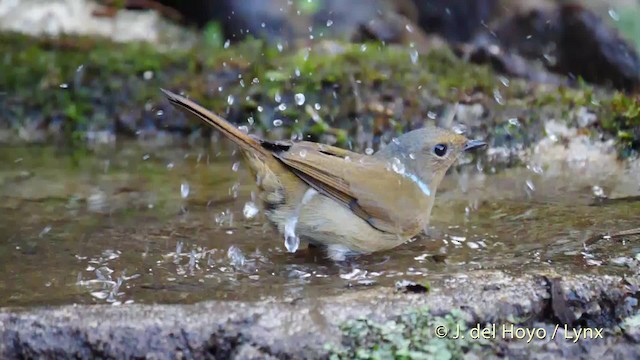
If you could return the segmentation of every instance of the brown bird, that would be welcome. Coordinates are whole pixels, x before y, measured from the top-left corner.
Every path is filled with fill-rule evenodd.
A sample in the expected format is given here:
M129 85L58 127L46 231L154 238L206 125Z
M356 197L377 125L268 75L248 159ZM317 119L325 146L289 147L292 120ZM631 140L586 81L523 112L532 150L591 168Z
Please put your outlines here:
M293 142L272 142L248 135L224 119L186 98L163 89L171 103L217 129L239 146L257 180L260 196L264 203L266 216L284 236L286 249L295 253L301 238L311 244L325 247L330 258L339 261L351 255L364 254L393 248L416 236L427 227L437 188L447 170L462 152L485 146L483 141L469 140L464 136L441 128L427 127L411 131L400 136L373 155L364 155L336 147L307 141Z

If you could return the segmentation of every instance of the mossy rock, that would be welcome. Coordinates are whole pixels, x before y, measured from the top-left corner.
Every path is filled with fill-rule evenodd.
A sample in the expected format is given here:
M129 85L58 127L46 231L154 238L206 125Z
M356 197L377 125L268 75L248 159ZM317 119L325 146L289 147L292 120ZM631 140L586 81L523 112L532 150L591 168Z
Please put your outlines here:
M594 136L617 137L622 156L634 154L640 147L638 125L640 106L637 98L584 85L574 88L534 85L521 80L504 78L488 67L470 64L458 58L446 47L432 50L427 54L417 54L413 48L376 43L354 44L324 41L297 50L252 39L224 45L205 41L189 50L160 50L143 43L118 44L104 39L78 37L36 38L3 32L0 36L0 50L4 55L0 65L0 124L6 128L58 128L71 139L83 139L87 131L105 130L132 136L148 129L188 134L200 127L169 106L159 91L160 87L185 92L200 103L236 123L246 125L261 133L273 130L274 136L309 139L334 143L359 150L377 145L400 133L430 122L447 126L445 114L451 104L481 103L485 111L481 117L467 121L472 135L499 139L510 118L503 114L516 114L524 126L514 141L528 146L544 135L541 124L549 113L561 119L574 109L583 105L599 115L597 126L590 128Z

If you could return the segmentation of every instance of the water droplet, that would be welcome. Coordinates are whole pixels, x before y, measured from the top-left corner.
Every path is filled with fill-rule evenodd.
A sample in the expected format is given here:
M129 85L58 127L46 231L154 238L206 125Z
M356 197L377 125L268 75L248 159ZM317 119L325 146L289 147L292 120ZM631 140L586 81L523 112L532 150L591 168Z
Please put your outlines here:
M233 172L237 172L239 168L240 164L240 162L236 162L232 164L232 170Z
M466 133L467 131L467 126L464 124L455 124L452 128L452 130L456 133L461 135Z
M594 185L592 188L593 195L599 198L605 198L606 196L603 188L597 185Z
M253 78L252 83L253 84L259 84L260 82L258 78Z
M363 44L360 46L360 50L363 52L365 52L367 49L367 45L365 44Z
M282 126L283 122L281 119L276 119L274 120L273 121L273 125L277 127Z
M149 70L148 70L144 72L143 75L144 80L151 80L154 76L154 72Z
M233 245L231 246L230 246L227 252L227 256L233 266L238 267L242 267L245 263L245 257L242 252L239 248Z
M287 108L286 104L282 103L278 106L278 110L283 111L287 109Z
M531 180L526 180L526 185L528 189L528 190L533 191L535 191L535 186Z
M416 158L415 154L414 153L410 153L409 156L410 159L415 160Z
M620 17L618 13L613 9L609 9L608 12L609 16L615 21L619 21L620 19Z
M159 117L163 116L164 115L164 111L163 110L159 110L156 112L156 116Z
M314 105L314 109L317 111L319 111L321 109L321 105L319 103L315 103Z
M521 126L520 122L518 118L510 118L508 121L509 125L516 127L520 127Z
M257 108L258 112L263 112L263 107L262 106L258 106Z
M393 171L399 174L404 174L405 170L405 167L403 163L398 158L394 157L391 162L391 167Z
M413 32L413 27L409 24L408 23L405 27L408 32L411 33Z
M282 99L280 94L278 91L274 96L274 98L275 102L280 103Z
M225 49L229 47L230 45L230 39L227 39L224 44L224 47Z
M333 25L333 21L329 19L328 21L327 19L326 25L327 27L331 27Z
M437 118L437 114L436 113L432 111L428 111L427 116L429 119L434 120Z
M246 125L242 125L237 128L244 133L248 133L249 129Z
M190 188L188 183L187 182L183 182L180 187L180 193L182 198L184 199L188 197L189 196Z
M67 83L63 83L58 86L62 89L68 89L69 85Z
M259 210L259 209L254 202L250 201L248 201L244 206L243 210L243 214L246 219L250 219L254 217L258 214Z
M374 152L373 148L367 147L365 150L365 154L368 155L372 155Z
M416 49L412 49L410 52L410 55L411 61L414 65L417 64L419 58L419 54L417 50Z
M262 29L263 28L267 27L266 26L266 25L263 21L261 24Z
M500 89L494 89L493 93L494 97L494 100L500 105L504 105L504 103L502 95L499 90Z
M228 105L233 105L234 101L235 100L233 95L228 95L227 100Z
M281 43L277 43L276 48L277 46L278 51L281 52L283 51L283 45Z
M251 115L247 120L250 125L253 125L255 120L254 119Z
M294 96L296 104L300 106L304 104L306 99L305 100L305 95L301 93L298 93Z
M304 158L304 156L305 158L307 154L307 150L306 149L302 149L299 153L300 156Z

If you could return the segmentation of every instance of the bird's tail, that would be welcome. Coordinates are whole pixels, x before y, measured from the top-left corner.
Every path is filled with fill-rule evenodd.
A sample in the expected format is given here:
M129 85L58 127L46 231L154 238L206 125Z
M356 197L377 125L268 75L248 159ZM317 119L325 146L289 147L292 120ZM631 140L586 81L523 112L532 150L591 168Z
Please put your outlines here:
M210 126L220 131L231 140L245 150L256 151L261 154L268 155L271 153L261 145L260 142L237 128L232 124L223 118L215 114L194 102L182 96L176 94L164 89L161 89L171 103L183 111L194 115Z

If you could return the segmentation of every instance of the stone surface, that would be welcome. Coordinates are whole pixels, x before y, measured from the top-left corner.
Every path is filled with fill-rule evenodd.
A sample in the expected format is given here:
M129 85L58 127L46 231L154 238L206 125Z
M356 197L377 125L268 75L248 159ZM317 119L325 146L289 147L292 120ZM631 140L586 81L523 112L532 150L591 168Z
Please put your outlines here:
M0 1L0 30L19 32L37 36L57 36L67 34L98 36L106 37L118 42L139 41L148 41L155 44L170 42L174 48L178 45L187 47L193 44L193 37L187 41L186 31L162 18L160 14L154 11L136 11L120 10L111 17L96 16L102 7L95 2L86 0L19 0Z
M430 294L397 293L389 289L382 289L348 292L340 296L315 299L302 299L291 302L257 302L253 303L215 301L189 305L68 306L53 308L21 309L4 309L0 311L0 358L8 358L184 358L317 358L325 355L325 345L340 343L338 326L348 319L366 317L380 321L392 318L413 308L427 306L434 315L443 315L460 308L470 324L481 324L528 319L529 326L553 328L555 323L567 322L570 327L580 325L613 329L618 322L634 313L637 302L629 301L638 296L635 278L626 279L610 276L568 276L521 274L516 277L497 271L478 271L470 274L453 276L432 285ZM630 339L608 329L607 338L603 340L595 339L575 344L565 340L537 342L530 346L523 346L522 341L498 341L503 352L512 356L534 354L538 359L560 354L578 356L597 349L599 354L614 349L616 355L637 353Z

